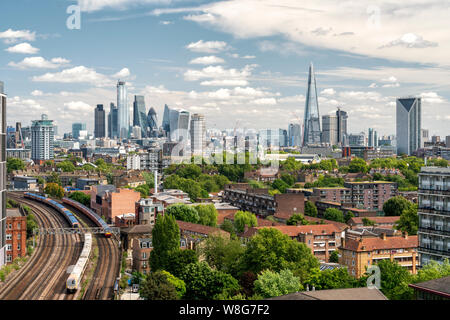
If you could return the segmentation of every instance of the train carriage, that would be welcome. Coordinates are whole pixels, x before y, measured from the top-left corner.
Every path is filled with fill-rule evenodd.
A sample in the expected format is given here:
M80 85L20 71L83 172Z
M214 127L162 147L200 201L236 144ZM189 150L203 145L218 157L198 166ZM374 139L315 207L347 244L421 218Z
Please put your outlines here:
M66 287L67 291L71 293L75 292L79 289L82 277L88 263L92 245L92 234L86 233L83 238L85 239L83 249L79 258L76 264L71 271L70 275L66 281Z

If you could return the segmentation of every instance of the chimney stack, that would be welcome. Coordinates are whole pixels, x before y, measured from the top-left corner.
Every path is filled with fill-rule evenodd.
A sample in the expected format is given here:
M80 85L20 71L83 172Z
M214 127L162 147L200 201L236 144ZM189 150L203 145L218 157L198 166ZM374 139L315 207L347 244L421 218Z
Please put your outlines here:
M380 237L382 240L386 240L386 233L384 232L382 233L381 233Z
M403 238L408 239L408 234L406 231L402 233Z

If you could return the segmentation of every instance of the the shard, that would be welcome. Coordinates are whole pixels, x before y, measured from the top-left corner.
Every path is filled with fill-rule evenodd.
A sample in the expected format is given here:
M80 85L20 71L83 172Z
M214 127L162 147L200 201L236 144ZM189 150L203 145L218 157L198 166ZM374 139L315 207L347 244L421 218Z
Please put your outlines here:
M314 73L313 64L311 63L309 68L308 85L307 90L305 107L304 124L303 145L320 144L321 140L321 133L319 112L317 91L316 86L316 82Z

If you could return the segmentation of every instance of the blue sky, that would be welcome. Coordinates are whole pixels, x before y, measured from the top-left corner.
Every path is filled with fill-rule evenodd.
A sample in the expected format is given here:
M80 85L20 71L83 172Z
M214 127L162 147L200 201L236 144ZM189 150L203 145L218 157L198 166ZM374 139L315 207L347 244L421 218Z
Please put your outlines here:
M331 1L260 0L200 1L142 0L81 0L77 1L55 0L3 0L0 16L0 80L4 81L8 100L8 125L20 121L25 126L45 112L57 123L60 133L70 131L72 122L86 121L88 130L93 131L93 111L96 104L104 104L108 112L110 103L116 100L115 84L118 78L127 81L130 107L134 94L145 95L147 108L154 107L162 121L163 104L205 114L208 127L223 129L237 126L248 128L286 127L291 122L297 122L303 118L307 71L310 62L315 63L320 115L334 112L338 106L349 113L349 131L356 133L373 126L381 134L395 134L395 98L410 95L423 97L423 127L430 130L430 134L448 135L450 84L450 40L448 16L450 9L447 1L413 0L406 3L391 1ZM81 27L78 31L66 28L67 7L75 4L81 7Z

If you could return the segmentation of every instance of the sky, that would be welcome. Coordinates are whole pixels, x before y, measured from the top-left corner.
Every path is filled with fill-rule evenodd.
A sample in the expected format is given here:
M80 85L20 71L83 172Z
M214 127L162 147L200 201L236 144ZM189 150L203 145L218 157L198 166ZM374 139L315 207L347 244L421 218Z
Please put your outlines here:
M70 132L73 122L86 122L88 131L93 132L95 106L103 103L108 114L110 101L116 103L116 84L119 79L127 82L129 106L131 110L134 95L144 95L147 108L154 107L161 124L164 105L204 114L208 128L226 129L239 128L287 128L289 123L303 122L308 66L313 63L316 76L320 115L334 113L338 106L348 112L348 133L358 133L373 128L381 135L395 134L395 116L396 98L408 96L422 97L422 127L429 130L430 135L449 136L450 106L450 2L431 0L394 1L262 0L197 1L169 0L2 0L0 7L0 80L5 83L5 91L8 96L7 123L12 126L19 120L25 127L46 112L58 127L58 133ZM75 18L73 8L80 10L79 20ZM80 28L68 28L78 23Z

